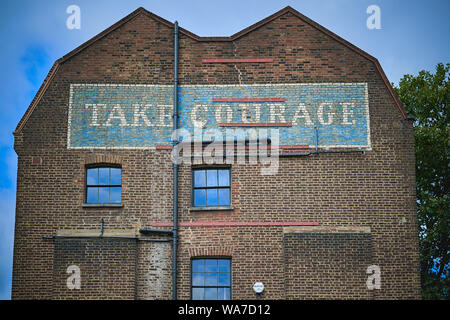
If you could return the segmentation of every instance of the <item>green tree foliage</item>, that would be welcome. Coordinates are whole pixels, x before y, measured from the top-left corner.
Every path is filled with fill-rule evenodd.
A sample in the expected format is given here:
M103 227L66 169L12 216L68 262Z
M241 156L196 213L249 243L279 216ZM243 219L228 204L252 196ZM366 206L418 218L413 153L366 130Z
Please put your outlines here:
M445 64L439 63L434 74L427 71L422 71L416 76L406 75L399 81L399 86L394 88L406 111L416 118L414 125L416 168L416 180L420 245L422 293L424 299L449 299L450 280L449 275L450 270L449 261L449 230L450 198L449 189L450 177L449 148L450 140L449 109L450 88L449 79L450 63Z

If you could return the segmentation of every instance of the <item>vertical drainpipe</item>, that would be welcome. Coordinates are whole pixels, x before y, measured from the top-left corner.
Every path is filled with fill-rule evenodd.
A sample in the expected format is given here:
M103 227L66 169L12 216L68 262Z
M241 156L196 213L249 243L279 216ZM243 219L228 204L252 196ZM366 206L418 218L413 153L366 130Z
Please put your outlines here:
M173 242L172 240L173 246L172 273L172 299L177 301L177 264L178 226L178 164L174 160L173 167ZM173 129L174 131L178 129L178 23L179 22L175 21L174 26L174 81L173 104ZM172 141L173 147L174 149L178 142L176 137L176 140Z

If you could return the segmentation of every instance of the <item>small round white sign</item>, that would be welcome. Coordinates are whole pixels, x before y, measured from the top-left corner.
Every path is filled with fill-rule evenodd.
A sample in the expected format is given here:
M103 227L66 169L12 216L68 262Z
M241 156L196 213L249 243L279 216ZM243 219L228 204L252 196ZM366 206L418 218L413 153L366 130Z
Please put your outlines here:
M264 284L261 282L257 282L253 285L253 289L255 293L260 294L263 292L264 288Z

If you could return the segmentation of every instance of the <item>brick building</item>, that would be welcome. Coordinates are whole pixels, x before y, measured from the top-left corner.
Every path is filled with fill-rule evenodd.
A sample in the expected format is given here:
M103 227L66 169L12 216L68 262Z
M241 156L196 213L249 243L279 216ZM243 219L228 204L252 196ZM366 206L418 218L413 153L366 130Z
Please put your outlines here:
M420 299L419 264L412 123L397 99L378 61L373 57L294 10L290 6L229 37L200 37L141 8L56 61L14 132L18 171L12 298L79 299L171 299L175 288L177 299L349 299ZM228 137L222 141L216 136L239 128L246 138L256 132L257 140L232 138L231 151L242 150L247 155L232 157L232 162L210 162L199 156L185 156L196 161L174 164L171 153L183 144L183 155L192 149L188 140L171 137L174 127L211 138L210 129L219 147L229 142ZM261 152L266 143L276 170L264 174L267 163L249 161L252 145ZM373 271L379 271L380 287L369 290L367 282ZM256 295L252 285L262 282L265 290ZM199 150L209 148L204 138ZM194 133L191 142L199 141Z

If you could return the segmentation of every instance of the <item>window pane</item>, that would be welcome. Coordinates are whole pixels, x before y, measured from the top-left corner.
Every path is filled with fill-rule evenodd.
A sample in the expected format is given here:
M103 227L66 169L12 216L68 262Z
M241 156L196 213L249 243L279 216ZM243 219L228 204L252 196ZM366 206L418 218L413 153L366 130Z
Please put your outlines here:
M218 204L221 205L230 205L230 189L218 189Z
M206 193L205 189L197 189L199 190L194 190L194 206L205 206L206 204Z
M205 277L205 286L217 286L217 273L204 273Z
M229 176L229 170L227 169L225 170L218 170L218 174L219 186L228 186L230 185Z
M219 273L218 276L218 285L221 286L229 286L230 284L230 273Z
M102 187L97 189L99 189L99 198L98 202L101 203L109 203L109 188L107 187Z
M192 260L192 271L195 272L204 272L204 261L206 260L200 259L195 259L197 260Z
M205 271L208 272L217 272L217 260L213 259L206 259L205 262Z
M230 272L230 260L226 259L221 259L219 260L218 261L218 271L221 272Z
M197 187L205 187L206 185L206 177L205 170L195 170L194 173L194 186Z
M99 170L99 184L102 185L108 185L109 183L109 169L111 168L98 168Z
M89 203L98 203L98 188L96 187L88 187L87 190L87 197L86 202Z
M207 189L207 206L211 206L216 205L218 204L217 193L217 189Z
M217 170L207 170L207 186L212 187L212 186L216 186L218 185L217 176Z
M204 284L204 273L193 273L192 276L192 286L203 286Z
M192 261L192 275L191 279L192 291L191 299L198 299L214 300L218 299L223 300L229 300L231 297L231 259L196 259Z
M111 187L110 190L110 203L121 203L121 187Z
M218 300L230 300L230 288L218 288Z
M111 179L110 184L113 185L121 185L121 169L119 168L111 168Z
M90 168L92 169L87 169L87 185L97 185L98 183L98 168Z
M208 300L217 300L217 288L205 288L205 299Z
M195 300L203 300L204 298L204 288L192 288L192 299Z

